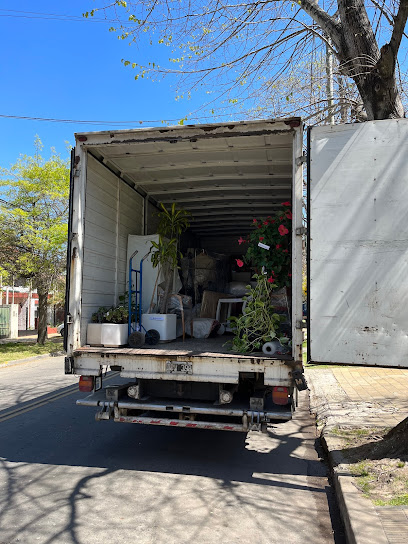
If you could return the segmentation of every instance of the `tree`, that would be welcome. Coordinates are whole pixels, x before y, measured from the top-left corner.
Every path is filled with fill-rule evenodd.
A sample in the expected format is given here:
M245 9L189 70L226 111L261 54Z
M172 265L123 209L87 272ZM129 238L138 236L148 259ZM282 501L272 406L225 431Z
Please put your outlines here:
M41 157L42 143L36 136L34 157L22 155L11 168L1 170L0 191L1 198L0 211L0 258L4 268L15 275L31 279L33 287L37 289L39 299L38 316L38 343L43 344L47 337L47 318L48 296L52 285L58 280L65 268L67 229L67 215L69 191L69 171L68 162L64 160L52 149L50 158L46 160Z
M165 0L143 0L137 3L115 0L99 9L111 18L114 9L119 24L110 30L118 32L118 38L143 44L146 38L150 44L158 43L171 48L176 53L169 61L179 65L176 70L152 61L143 65L122 58L125 65L138 69L136 78L170 74L179 74L181 85L191 90L205 84L211 100L216 101L215 88L224 96L228 104L243 103L256 110L260 94L265 99L274 93L273 84L323 47L336 58L339 79L336 83L337 96L326 97L318 103L312 104L313 108L331 110L344 108L348 87L351 82L356 88L361 99L349 103L357 113L363 105L367 119L381 119L404 116L404 111L396 76L399 51L408 15L408 0L346 0L328 1L324 9L314 0L260 0L253 2L226 3L219 0L182 0L176 3ZM83 14L87 17L94 15L98 9ZM125 12L128 20L122 20Z

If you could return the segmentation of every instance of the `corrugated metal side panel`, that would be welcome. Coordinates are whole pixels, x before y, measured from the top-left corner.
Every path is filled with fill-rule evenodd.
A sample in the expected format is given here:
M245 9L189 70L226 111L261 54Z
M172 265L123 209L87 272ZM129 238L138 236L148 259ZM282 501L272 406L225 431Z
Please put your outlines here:
M147 212L146 225L146 230L145 234L153 234L157 233L157 231L159 220L157 216L157 214L159 210L150 202L147 203L147 207L146 214Z
M310 234L310 315L311 359L318 362L332 362L388 366L407 366L408 341L406 311L408 300L408 173L407 165L408 147L408 119L369 122L361 124L313 128L311 133Z
M86 328L93 312L100 306L110 306L116 304L119 296L126 291L126 278L127 260L126 255L128 234L141 234L143 226L143 198L95 159L88 155L84 245L81 326L81 345L86 343Z

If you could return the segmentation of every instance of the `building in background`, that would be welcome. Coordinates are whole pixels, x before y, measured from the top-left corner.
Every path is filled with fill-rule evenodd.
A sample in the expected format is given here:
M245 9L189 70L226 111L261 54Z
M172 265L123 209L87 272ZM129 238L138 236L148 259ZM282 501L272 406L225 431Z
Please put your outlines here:
M37 328L38 310L38 295L36 291L26 287L15 287L3 286L0 292L0 304L4 305L13 304L18 304L18 330L33 330ZM56 326L64 321L64 308L60 305L52 304L53 295L49 294L49 299L48 316L47 323L52 326Z

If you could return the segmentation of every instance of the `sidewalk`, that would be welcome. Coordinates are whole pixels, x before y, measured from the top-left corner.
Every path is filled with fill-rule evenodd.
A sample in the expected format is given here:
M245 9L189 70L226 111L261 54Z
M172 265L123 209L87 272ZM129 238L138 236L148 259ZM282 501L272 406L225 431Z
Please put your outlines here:
M335 488L349 543L364 544L400 544L408 542L408 506L382 507L376 506L359 491L353 482L353 478L349 471L349 467L341 453L341 445L335 437L335 429L387 428L395 426L408 415L408 370L391 368L336 366L321 367L315 366L306 368L305 373L310 390L310 399L311 411L316 414L317 424L321 431L322 441L328 452Z
M0 339L0 344L13 343L32 343L37 341L37 330L29 330L25 331L19 331L19 338L4 338ZM48 333L48 340L56 337L61 337L60 333Z

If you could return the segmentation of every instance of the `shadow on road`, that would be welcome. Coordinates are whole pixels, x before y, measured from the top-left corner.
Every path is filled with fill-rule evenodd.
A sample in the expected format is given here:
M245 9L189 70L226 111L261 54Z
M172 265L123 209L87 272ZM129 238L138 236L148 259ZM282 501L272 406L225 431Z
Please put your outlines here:
M41 520L51 523L57 506L67 512L55 525L51 537L43 542L84 542L81 521L87 515L103 524L105 517L110 520L111 541L120 523L111 511L111 504L126 511L131 504L138 504L137 518L146 516L144 523L153 531L152 541L167 541L152 520L165 513L172 519L173 535L181 531L180 512L198 508L200 520L192 519L189 536L177 542L199 542L212 520L212 511L224 507L228 527L237 523L252 525L254 521L235 519L236 513L242 509L257 513L257 531L261 530L261 514L270 511L274 524L287 523L287 516L293 516L293 504L286 497L308 502L312 510L326 510L332 492L325 479L326 468L316 457L314 446L314 430L307 411L299 411L297 420L272 427L268 436L252 433L247 434L120 424L94 421L94 410L77 407L74 403L76 393L49 403L0 423L0 456L4 481L0 504L0 525L13 526L13 519L29 501L33 516L24 521L19 521L9 535L23 538L27 531L42 531ZM308 510L300 509L292 523L303 531L309 515ZM325 525L319 528L319 520L316 516L314 531L322 534L332 530ZM314 543L327 542L319 537ZM134 519L136 514L133 508L130 518Z

